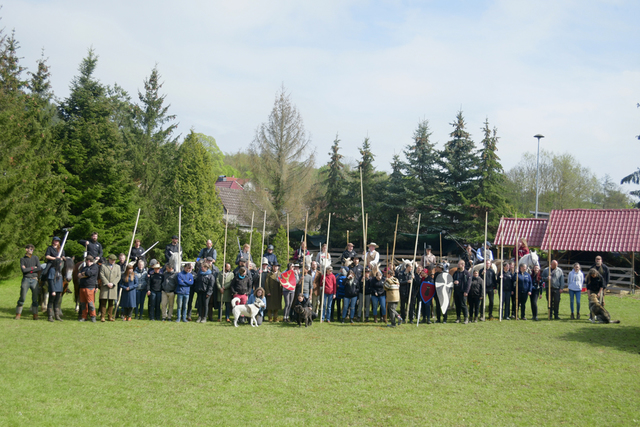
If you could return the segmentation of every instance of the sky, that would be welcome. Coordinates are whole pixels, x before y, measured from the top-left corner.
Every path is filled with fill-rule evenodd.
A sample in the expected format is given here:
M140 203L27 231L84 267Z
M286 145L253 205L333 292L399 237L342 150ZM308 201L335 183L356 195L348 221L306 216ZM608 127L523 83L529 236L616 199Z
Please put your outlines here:
M615 182L640 167L640 107L640 25L640 1L516 1L378 1L325 0L318 2L286 0L254 1L111 1L107 2L12 0L0 10L5 33L15 29L23 65L33 70L43 50L51 67L53 88L57 98L65 98L81 61L91 46L100 58L95 75L103 84L118 84L135 97L156 63L164 81L163 92L183 136L191 130L213 136L224 153L232 153L249 147L258 125L267 121L277 93L283 85L301 114L317 156L316 166L327 163L331 144L338 134L346 161L356 161L363 139L369 136L377 168L389 171L393 154L402 154L420 120L428 120L439 148L448 140L456 113L462 110L473 139L479 144L485 119L499 130L498 154L506 171L517 164L525 152L536 152L536 134L542 134L541 148L558 153L569 153L600 177L608 173Z

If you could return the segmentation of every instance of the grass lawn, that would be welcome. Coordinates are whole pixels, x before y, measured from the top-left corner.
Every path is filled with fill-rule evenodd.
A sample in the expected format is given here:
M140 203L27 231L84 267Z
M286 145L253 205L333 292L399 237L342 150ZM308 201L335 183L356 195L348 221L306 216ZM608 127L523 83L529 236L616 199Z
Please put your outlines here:
M614 318L623 321L618 325L595 325L585 321L496 321L465 325L460 324L404 325L393 330L370 323L351 325L315 323L308 329L281 324L266 324L258 328L229 326L217 323L195 324L138 321L97 324L76 322L71 296L65 296L63 303L65 322L31 321L27 306L22 321L13 320L19 292L19 279L0 282L0 362L0 426L143 425L438 425L455 426L478 425L640 425L640 300L630 296L607 296L607 307ZM566 319L569 312L568 294L561 301L561 318ZM588 318L587 300L582 296L583 318Z

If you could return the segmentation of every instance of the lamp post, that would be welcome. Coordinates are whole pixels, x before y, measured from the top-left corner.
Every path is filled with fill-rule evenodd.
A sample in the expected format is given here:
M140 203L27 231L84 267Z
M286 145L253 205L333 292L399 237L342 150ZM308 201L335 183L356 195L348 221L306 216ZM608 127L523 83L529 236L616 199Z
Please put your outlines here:
M533 137L537 138L538 144L537 152L536 173L536 197L535 216L536 220L538 217L538 207L539 185L539 161L540 143L540 139L545 137L543 135L539 134L538 134Z

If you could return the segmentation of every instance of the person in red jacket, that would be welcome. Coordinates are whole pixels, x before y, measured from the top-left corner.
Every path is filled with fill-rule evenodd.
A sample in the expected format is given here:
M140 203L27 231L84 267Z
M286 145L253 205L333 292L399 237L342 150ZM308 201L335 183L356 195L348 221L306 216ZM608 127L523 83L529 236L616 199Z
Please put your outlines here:
M326 272L326 277L321 277L319 283L322 285L324 282L324 291L323 314L322 320L326 321L330 323L331 313L331 308L333 300L336 296L337 290L336 280L335 276L332 271L331 266L325 270Z

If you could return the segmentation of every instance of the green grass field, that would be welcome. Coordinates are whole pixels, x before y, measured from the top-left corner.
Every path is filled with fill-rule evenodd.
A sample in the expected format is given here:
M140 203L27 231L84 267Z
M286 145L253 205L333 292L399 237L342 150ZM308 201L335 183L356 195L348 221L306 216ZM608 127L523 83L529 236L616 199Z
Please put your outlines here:
M630 296L607 296L607 308L620 325L594 325L585 321L496 321L465 325L458 324L404 325L394 330L370 323L351 325L315 323L308 329L281 324L266 324L259 328L214 323L194 324L139 321L97 324L76 322L71 297L64 298L65 322L32 321L26 308L23 320L13 320L20 285L17 279L0 283L0 328L1 332L0 377L0 426L143 425L436 425L457 426L480 425L640 425L640 318L640 300ZM562 295L561 317L566 320L569 310L568 295ZM583 314L587 314L587 301L583 295Z

